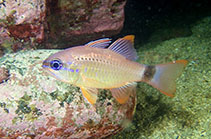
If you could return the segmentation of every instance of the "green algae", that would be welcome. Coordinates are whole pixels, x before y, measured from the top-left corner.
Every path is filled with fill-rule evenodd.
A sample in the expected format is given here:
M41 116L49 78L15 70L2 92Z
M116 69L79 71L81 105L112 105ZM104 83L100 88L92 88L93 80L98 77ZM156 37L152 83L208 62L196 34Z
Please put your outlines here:
M1 108L7 113L9 113L9 109L7 107L5 102L0 102L0 108Z
M110 91L108 90L106 90L100 89L98 94L98 98L97 101L98 105L96 107L96 112L101 115L105 115L106 113L106 109L103 105L106 101L106 104L107 106L112 105L112 109L115 111L117 111L119 106L121 105L119 104L118 104L113 97ZM115 117L116 114L111 115L114 116L110 119L117 119L117 117ZM112 103L112 102L116 102L116 103Z
M143 46L138 50L139 58L138 62L145 64L158 64L180 59L185 59L189 61L187 66L180 78L177 79L177 90L174 98L169 98L150 86L144 83L139 83L137 91L138 101L135 115L132 124L121 133L113 137L113 139L120 139L124 138L137 139L148 138L152 139L163 138L167 139L168 138L180 139L185 138L209 138L211 135L211 112L210 114L211 106L210 104L211 100L211 72L210 68L211 62L211 17L207 17L190 25L192 34L181 36L175 36L175 38L163 39L169 37L163 36L162 31L156 32L150 40L151 41Z
M33 121L37 119L41 114L42 116L42 112L37 108L36 107L34 104L29 105L31 100L32 100L32 96L30 96L26 94L24 96L20 98L17 102L18 103L17 108L15 112L17 115L14 119L13 121L14 123L21 119L22 120L24 116L28 121Z
M52 93L50 94L54 100L56 98L60 103L61 106L64 107L64 103L67 102L65 103L70 104L73 100L73 96L71 92L67 92L62 95L59 95L59 94L58 90L56 94L54 91L52 95Z

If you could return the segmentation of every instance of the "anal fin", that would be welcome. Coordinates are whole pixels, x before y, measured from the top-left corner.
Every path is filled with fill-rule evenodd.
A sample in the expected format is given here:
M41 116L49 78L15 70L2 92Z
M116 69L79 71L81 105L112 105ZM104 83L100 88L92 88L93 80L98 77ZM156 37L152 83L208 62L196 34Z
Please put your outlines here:
M126 103L129 98L130 95L136 87L137 84L134 82L133 83L129 83L123 86L118 88L114 88L110 89L111 92L113 97L121 104L122 104Z
M90 103L93 105L97 102L96 101L98 98L97 93L98 95L98 90L95 88L90 88L80 87L81 89L81 91L83 95L88 101Z

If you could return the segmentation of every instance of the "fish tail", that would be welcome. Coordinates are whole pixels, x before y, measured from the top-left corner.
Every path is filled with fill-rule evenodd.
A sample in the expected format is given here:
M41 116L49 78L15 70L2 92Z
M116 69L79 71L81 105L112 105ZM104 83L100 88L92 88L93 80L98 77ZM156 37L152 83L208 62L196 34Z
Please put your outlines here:
M155 88L156 88L162 93L168 96L173 97L174 97L174 93L176 90L176 82L175 80L181 75L183 70L187 64L189 62L186 60L176 60L178 61L171 62L171 63L155 65L156 66L146 66L143 77L143 81L144 81L151 85Z

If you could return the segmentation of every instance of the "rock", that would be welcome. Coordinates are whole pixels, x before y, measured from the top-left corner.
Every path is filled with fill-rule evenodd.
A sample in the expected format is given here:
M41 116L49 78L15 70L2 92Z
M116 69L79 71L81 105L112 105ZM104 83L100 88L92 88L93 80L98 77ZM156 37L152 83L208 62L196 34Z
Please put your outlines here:
M0 46L0 56L1 58L4 54L4 52L2 48Z
M64 0L59 0L58 3L55 3L54 7L50 7L48 14L49 32L48 38L49 42L60 42L65 45L55 46L58 47L69 47L65 44L73 45L82 44L87 42L93 40L104 37L108 37L119 33L123 26L124 18L124 6L127 0L85 0L87 1L81 0L68 0L70 1ZM49 5L53 6L51 1ZM52 45L49 46L52 47Z
M82 95L78 88L56 80L48 75L41 67L42 61L47 58L51 54L57 52L57 50L38 50L34 51L21 51L17 53L4 55L4 57L0 58L1 64L0 68L6 68L10 70L10 77L7 82L0 83L0 138L62 138L102 138L113 135L122 130L131 119L133 115L136 103L136 94L134 89L133 92L127 103L123 105L118 104L108 91L102 90L99 94L99 98L95 105L91 105Z
M78 1L72 0L24 0L22 1L2 1L0 4L0 45L7 45L8 41L13 44L9 46L11 46L14 51L22 49L18 47L20 46L24 48L36 46L41 43L45 43L45 48L62 48L85 43L89 41L104 37L108 37L119 33L123 26L124 18L124 6L127 0L76 0ZM54 45L58 43L62 43L59 45ZM22 45L18 45L21 41Z
M2 67L1 69L0 67L0 83L2 83L9 79L9 72L6 68Z
M17 40L28 41L36 40L37 42L41 42L44 38L44 26L43 26L45 15L45 10L46 10L45 6L45 2L44 0L36 1L38 0L33 0L13 1L5 1L3 0L1 5L0 12L0 31L1 29L0 38L0 44L3 43L3 40L13 38Z

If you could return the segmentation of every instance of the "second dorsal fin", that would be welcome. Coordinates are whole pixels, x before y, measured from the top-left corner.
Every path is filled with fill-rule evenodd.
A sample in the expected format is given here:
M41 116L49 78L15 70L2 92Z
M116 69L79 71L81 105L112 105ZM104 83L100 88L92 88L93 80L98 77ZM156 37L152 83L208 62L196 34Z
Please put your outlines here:
M117 53L122 55L128 59L131 60L136 60L137 58L137 54L135 49L133 45L134 45L134 40L135 36L133 35L128 35L124 37L117 40L108 47L108 49L109 49Z

